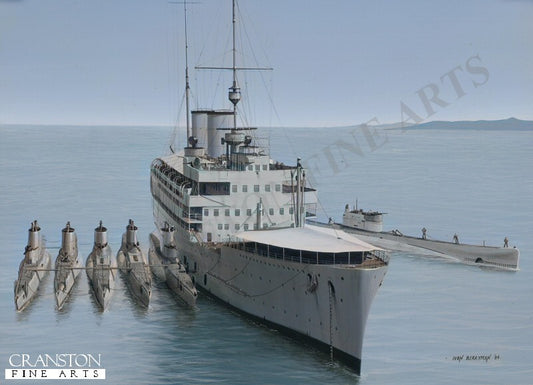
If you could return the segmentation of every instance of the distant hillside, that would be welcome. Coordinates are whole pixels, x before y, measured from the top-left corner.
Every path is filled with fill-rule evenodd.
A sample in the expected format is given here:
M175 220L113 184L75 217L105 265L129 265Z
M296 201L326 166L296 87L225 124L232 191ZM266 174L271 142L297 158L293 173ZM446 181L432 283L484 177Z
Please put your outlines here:
M502 120L496 120L488 121L484 120L474 121L457 121L453 122L443 121L435 121L406 127L404 128L410 130L423 129L457 130L502 130L525 131L533 131L533 121L526 121L513 118Z

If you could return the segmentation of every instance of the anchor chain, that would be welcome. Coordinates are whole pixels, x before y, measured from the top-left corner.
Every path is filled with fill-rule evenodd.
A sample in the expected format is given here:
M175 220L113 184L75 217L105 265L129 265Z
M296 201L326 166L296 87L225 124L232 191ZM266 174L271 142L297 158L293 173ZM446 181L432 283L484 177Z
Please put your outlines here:
M333 324L332 326L333 318L333 295L331 282L328 282L329 300L329 334L330 360L333 361Z

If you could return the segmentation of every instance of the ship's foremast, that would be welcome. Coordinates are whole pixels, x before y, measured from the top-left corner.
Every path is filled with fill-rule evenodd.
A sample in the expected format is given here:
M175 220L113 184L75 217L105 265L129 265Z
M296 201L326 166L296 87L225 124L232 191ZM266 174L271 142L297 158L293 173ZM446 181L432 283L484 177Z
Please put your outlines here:
M232 62L231 67L195 66L195 68L201 70L232 70L232 84L228 91L228 98L232 105L232 115L233 121L231 127L217 127L218 130L228 130L221 139L221 143L226 146L226 168L233 170L239 170L239 165L238 158L241 153L240 148L243 145L247 147L251 144L252 139L252 135L246 135L244 131L250 131L256 129L252 127L238 127L237 120L238 110L237 106L241 99L241 90L238 83L237 74L238 71L257 71L272 70L272 68L266 67L237 67L236 32L237 14L236 16L237 7L236 0L232 0ZM197 139L192 136L188 142L196 144Z

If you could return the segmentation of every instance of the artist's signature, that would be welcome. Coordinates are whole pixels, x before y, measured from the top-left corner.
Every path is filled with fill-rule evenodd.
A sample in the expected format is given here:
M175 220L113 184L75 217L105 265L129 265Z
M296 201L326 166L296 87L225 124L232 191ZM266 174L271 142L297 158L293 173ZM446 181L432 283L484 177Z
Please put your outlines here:
M451 361L456 361L459 363L463 361L472 361L483 362L487 363L490 361L497 361L501 359L501 358L499 354L470 354L472 355L460 354L462 355L458 355L452 356Z

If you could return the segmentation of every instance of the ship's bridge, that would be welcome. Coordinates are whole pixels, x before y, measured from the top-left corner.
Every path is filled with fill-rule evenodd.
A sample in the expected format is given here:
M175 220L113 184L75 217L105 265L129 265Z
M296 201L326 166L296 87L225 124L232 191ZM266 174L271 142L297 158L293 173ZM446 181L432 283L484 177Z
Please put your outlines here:
M222 157L215 159L208 157L186 157L177 153L154 160L151 169L151 191L155 202L154 211L164 211L174 225L199 233L203 242L224 242L240 231L296 226L297 207L300 207L300 218L313 218L316 214L317 201L314 189L305 186L305 179L301 187L302 200L298 201L298 185L295 177L298 169L272 160L265 156L257 157L261 162L248 165L245 170L237 170L221 167Z

